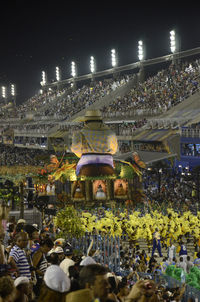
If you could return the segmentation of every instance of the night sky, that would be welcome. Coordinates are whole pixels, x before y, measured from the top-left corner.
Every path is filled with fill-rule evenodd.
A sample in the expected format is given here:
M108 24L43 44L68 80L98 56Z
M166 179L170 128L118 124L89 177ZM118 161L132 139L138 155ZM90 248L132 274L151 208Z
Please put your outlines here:
M115 47L119 58L119 66L138 61L137 54L137 43L141 38L146 46L146 59L169 54L169 31L175 29L181 37L181 49L185 50L200 46L200 19L199 15L200 5L195 3L191 8L186 3L175 7L175 2L163 2L159 5L147 4L140 1L133 4L129 1L114 2L110 1L105 2L99 1L85 1L80 3L76 1L14 1L9 0L1 2L0 28L0 86L15 83L17 88L17 102L20 103L37 93L40 87L41 75L42 70L46 71L49 81L55 78L55 67L59 66L62 71L62 79L71 77L71 61L75 60L78 70L78 76L89 73L89 62L91 54L95 57L98 71L111 67L110 50Z

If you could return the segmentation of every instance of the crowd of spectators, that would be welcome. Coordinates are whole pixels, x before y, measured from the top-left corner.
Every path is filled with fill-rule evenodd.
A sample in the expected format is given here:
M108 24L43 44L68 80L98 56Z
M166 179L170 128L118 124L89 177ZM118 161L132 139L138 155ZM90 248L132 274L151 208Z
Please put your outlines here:
M7 301L11 302L20 301L40 301L93 302L97 301L104 302L145 301L143 295L147 291L150 296L154 296L155 301L180 301L184 294L185 288L185 284L177 286L176 282L173 283L173 287L168 285L168 279L162 278L165 274L167 267L170 265L183 269L185 273L189 271L195 266L199 267L200 253L195 256L195 260L187 254L183 263L182 252L184 245L182 237L180 241L180 249L173 252L173 258L170 252L171 244L168 247L168 253L164 252L167 256L160 259L157 254L152 252L152 244L150 247L150 251L142 250L138 244L133 240L125 241L122 235L119 248L120 254L120 271L116 272L112 271L106 266L99 262L99 253L90 245L86 255L82 250L76 251L70 242L63 238L55 239L56 233L59 238L59 229L56 229L51 219L45 219L41 230L35 225L27 224L24 219L20 219L16 222L11 220L7 224L6 228L1 228L0 237L1 242L0 249L0 295L1 301ZM155 228L152 224L152 237L155 233ZM118 221L123 219L119 212ZM168 215L167 220L173 219ZM190 298L192 298L192 292L190 292ZM138 217L142 222L142 217ZM158 217L158 213L154 212Z
M44 158L46 158L51 155L49 151L47 151L34 149L20 148L15 147L11 145L10 146L8 145L0 144L0 166L11 166L15 165L24 166L30 165L37 166L44 166L45 162Z
M162 113L181 102L199 90L199 85L200 81L199 72L200 64L199 59L191 63L183 62L181 63L171 64L168 69L161 70L154 76L149 78L144 82L139 84L126 95L124 97L120 97L113 103L103 108L104 116L107 117L132 116L141 114L146 115Z
M54 91L55 90L50 90L34 96L27 101L20 105L16 107L12 107L12 110L8 111L8 110L4 108L0 108L0 118L4 119L12 117L17 117L24 118L27 113L31 113L38 117L43 116L50 116L48 117L56 116L61 119L64 118L69 118L81 110L86 108L98 100L114 91L128 82L130 78L127 74L124 76L120 76L118 80L113 78L91 83L93 84L86 84L79 88L75 90L69 87Z

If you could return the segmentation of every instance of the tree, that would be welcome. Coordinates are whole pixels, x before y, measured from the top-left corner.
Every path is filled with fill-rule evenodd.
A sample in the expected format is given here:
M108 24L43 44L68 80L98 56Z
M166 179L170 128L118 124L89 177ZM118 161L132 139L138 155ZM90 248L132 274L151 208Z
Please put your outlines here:
M78 213L73 206L66 206L65 208L59 211L54 219L55 226L59 228L62 231L59 233L59 237L62 236L65 238L68 237L74 237L79 238L83 236L84 234L84 229L82 223L82 222Z

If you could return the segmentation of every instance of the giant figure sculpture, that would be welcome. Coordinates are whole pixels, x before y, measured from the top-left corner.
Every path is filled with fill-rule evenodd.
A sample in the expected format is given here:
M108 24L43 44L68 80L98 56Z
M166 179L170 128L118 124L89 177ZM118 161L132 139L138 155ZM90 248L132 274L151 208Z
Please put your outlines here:
M85 116L80 121L84 122L84 126L82 130L73 134L71 150L80 158L77 165L76 170L77 176L91 176L110 175L114 174L113 157L112 155L115 154L118 148L117 138L114 132L108 128L108 126L104 124L99 110L87 110Z

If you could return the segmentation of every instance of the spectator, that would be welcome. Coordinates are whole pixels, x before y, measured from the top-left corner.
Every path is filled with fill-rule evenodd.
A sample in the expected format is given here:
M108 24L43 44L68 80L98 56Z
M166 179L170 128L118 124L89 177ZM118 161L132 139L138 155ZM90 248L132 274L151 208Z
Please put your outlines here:
M19 277L15 279L14 284L16 288L16 296L14 302L27 302L29 301L28 297L30 288L29 287L29 279L26 277Z
M97 264L91 264L83 267L80 272L79 279L79 283L81 288L83 289L87 288L91 289L93 294L94 298L99 298L101 302L106 302L109 292L110 285L109 284L107 274L107 270L104 266Z
M67 292L69 291L70 287L70 280L63 271L58 265L50 265L52 266L48 267L45 273L44 278L44 283L42 286L41 290L40 295L37 302L51 302L49 301L58 302L65 302Z
M155 302L159 301L159 300L156 294L156 284L151 280L138 280L132 288L128 296L126 301L129 302L134 302L132 301L139 302L144 302L148 301Z
M122 281L122 283L121 281L118 285L118 289L119 293L118 291L117 297L120 302L125 302L127 297L129 293L128 283L127 285L127 283Z
M191 261L190 256L187 256L186 266L187 264L186 270L188 274L190 273L190 269L194 266L194 263Z
M27 259L24 249L25 248L27 247L28 241L28 234L25 232L21 232L15 235L15 242L16 242L14 246L11 250L9 256L8 262L15 271L15 275L16 277L23 276L27 277L30 281L31 277L30 266Z
M15 289L14 282L11 278L10 276L4 276L0 278L0 302L13 302L15 297Z
M67 294L66 298L66 302L91 302L95 301L93 299L92 291L89 289L81 289L83 290L79 290L73 291Z
M48 263L46 258L46 254L50 251L53 246L54 245L52 240L49 238L48 238L41 242L40 247L33 255L33 265L35 269L36 273L37 282L35 286L34 287L34 291L37 296L39 296L40 289L43 279L43 278L48 266Z
M187 272L187 265L182 256L181 258L180 256L179 263L177 263L177 267L182 268L186 274Z
M96 264L96 262L93 257L95 255L96 251L96 250L91 249L89 252L88 256L83 257L82 261L80 263L81 266L84 266L90 264Z
M70 246L66 246L64 249L64 252L65 258L60 264L60 268L64 271L67 276L69 276L69 267L74 265L76 263L72 260L73 252L73 251L71 247Z

